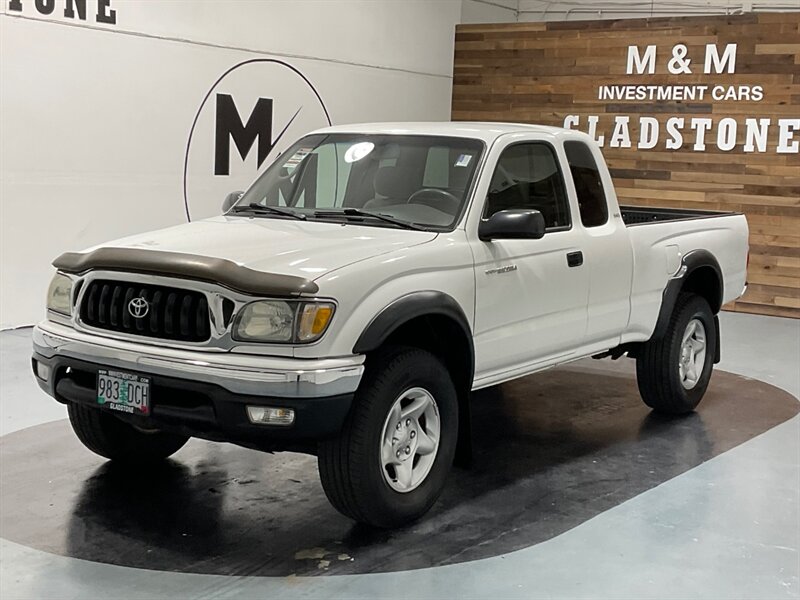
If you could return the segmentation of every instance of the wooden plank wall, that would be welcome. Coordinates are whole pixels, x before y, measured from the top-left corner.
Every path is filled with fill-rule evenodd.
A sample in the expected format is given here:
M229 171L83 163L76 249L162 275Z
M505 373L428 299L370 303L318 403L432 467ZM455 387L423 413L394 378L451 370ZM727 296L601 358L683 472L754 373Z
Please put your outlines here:
M694 17L599 21L461 25L456 28L452 112L453 120L526 122L562 126L566 115L576 115L582 120L576 128L587 132L587 116L598 115L597 133L605 135L604 155L609 163L621 203L740 211L746 213L751 230L748 294L727 309L800 318L800 153L777 153L779 119L800 119L800 13L761 13L730 17ZM634 101L598 100L598 86L623 84L763 86L762 101ZM738 43L735 73L703 74L706 44L717 44L721 55L727 43ZM743 153L746 118L771 118L767 152ZM642 54L649 43L657 46L656 71L652 74L626 74L628 45L639 45ZM656 117L661 126L661 137L655 149L637 149L640 116ZM671 115L686 118L683 147L675 150L666 149L664 125ZM737 120L737 144L733 150L723 151L716 146L718 122L727 116ZM608 144L617 115L629 115L632 148L611 148ZM676 44L686 44L693 74L671 74L666 67ZM706 151L693 151L694 131L688 126L692 117L712 118L714 125L706 135Z

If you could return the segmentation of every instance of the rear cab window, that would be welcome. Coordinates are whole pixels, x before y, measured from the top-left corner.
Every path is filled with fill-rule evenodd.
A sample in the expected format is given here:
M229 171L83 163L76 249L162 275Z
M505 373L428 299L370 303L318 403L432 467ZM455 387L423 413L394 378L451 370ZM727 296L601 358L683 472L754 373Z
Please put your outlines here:
M608 204L600 173L591 150L587 144L579 141L565 141L564 147L571 175L575 186L580 212L580 216L583 226L589 228L603 225L608 222Z

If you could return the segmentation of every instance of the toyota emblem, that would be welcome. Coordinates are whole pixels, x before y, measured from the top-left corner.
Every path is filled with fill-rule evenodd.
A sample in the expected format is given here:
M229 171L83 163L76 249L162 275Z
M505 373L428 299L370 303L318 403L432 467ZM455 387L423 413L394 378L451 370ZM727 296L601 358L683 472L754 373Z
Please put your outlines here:
M138 319L146 316L149 310L149 304L144 297L138 297L131 300L128 304L128 312L134 317Z

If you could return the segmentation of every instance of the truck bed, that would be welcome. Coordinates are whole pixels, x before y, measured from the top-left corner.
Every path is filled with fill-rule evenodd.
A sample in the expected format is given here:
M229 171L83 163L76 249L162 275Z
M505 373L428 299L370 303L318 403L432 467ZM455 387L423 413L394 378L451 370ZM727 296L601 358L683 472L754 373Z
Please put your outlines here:
M634 226L657 222L674 221L679 221L724 216L732 216L740 213L721 211L691 209L683 209L663 208L636 206L620 206L621 213L624 223L628 226Z
M668 279L679 270L683 256L699 251L711 256L717 263L722 279L722 305L741 296L745 286L748 243L748 227L744 215L730 212L652 207L620 207L633 249L634 269L631 296L631 313L628 330L622 341L637 341L649 339L663 300L663 293Z

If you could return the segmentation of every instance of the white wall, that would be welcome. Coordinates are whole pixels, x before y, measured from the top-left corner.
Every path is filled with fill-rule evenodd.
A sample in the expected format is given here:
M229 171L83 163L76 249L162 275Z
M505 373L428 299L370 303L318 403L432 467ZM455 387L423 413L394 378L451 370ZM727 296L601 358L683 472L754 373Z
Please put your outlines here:
M461 23L487 23L516 22L517 18L518 0L463 0L461 15Z
M33 0L22 0L22 13L9 10L11 0L0 0L0 328L35 322L42 317L45 290L52 271L50 261L63 251L77 250L121 236L185 221L182 173L188 134L202 99L216 79L230 67L249 58L278 57L303 72L322 97L334 123L380 120L449 120L454 27L461 19L462 1L304 1L110 0L117 19L115 24L96 23L97 0L86 0L88 13L86 22L64 17L66 0L53 0L54 11L45 17L37 13ZM274 98L275 127L287 122L297 106L304 110L290 132L294 137L319 124L320 113L301 81L286 69L247 67L216 90L233 94L244 122L259 97ZM211 149L214 135L213 96L198 120L189 161L189 192L193 218L218 212L222 190L240 189L256 173L255 147L243 162L231 145L231 177L213 176ZM492 15L509 11L489 6Z

